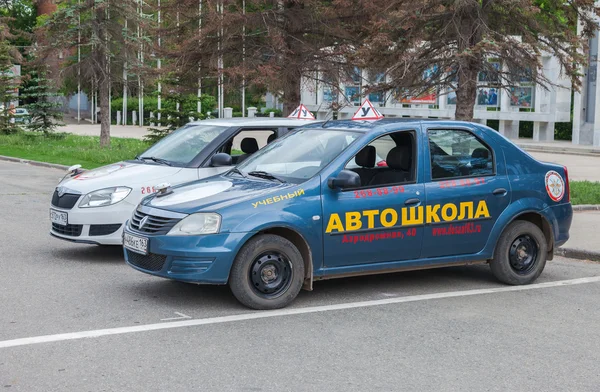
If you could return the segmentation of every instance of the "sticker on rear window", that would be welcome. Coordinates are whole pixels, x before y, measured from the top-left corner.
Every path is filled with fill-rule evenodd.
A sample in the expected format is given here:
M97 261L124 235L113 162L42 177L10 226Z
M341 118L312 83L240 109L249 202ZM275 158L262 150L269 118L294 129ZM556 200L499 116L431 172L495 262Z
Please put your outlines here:
M551 199L556 202L560 201L563 197L565 192L565 184L563 179L560 174L555 171L550 171L546 173L545 180L545 184L547 192Z

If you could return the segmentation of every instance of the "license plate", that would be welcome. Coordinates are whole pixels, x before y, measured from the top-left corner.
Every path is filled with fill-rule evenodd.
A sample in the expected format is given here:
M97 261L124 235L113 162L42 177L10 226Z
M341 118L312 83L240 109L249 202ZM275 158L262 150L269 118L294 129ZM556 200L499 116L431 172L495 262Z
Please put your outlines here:
M66 226L68 223L68 213L51 209L50 210L50 219L52 223L55 223L59 225Z
M143 254L147 254L148 242L148 238L141 237L129 234L130 233L124 233L123 241L124 247L135 252Z

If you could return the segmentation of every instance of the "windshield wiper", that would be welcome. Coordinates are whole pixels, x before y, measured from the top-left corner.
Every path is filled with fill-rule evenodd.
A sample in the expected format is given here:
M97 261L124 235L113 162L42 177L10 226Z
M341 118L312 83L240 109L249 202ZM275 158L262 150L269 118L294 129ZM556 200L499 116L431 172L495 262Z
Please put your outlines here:
M286 181L270 173L263 171L252 171L248 173L249 175L261 178L279 181L279 182L283 183L287 182Z
M245 178L247 178L247 177L243 172L236 168L232 168L234 169L231 169L230 173L236 173L240 175Z
M173 166L171 162L167 160L164 159L151 156L145 156L139 157L141 156L136 156L136 159L139 160L151 160L157 163L164 164L169 166Z

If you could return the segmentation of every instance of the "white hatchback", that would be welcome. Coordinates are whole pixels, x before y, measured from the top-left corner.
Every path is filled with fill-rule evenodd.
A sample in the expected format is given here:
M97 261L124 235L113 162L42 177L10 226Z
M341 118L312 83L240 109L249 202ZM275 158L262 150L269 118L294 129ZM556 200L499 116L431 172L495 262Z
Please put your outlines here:
M207 120L190 123L166 137L132 160L120 162L88 171L72 170L58 185L52 197L50 210L51 236L75 242L104 245L122 245L122 228L142 198L155 192L157 184L166 183L176 185L201 179L230 170L230 166L211 165L211 159L217 152L232 155L232 164L237 164L271 141L286 134L293 129L316 121L281 118L235 118Z

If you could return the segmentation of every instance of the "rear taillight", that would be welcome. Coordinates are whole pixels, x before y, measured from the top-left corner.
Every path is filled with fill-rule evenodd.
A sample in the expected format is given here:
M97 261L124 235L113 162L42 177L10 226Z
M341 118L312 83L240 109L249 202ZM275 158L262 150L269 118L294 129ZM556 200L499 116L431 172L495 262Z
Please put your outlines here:
M568 170L566 166L564 166L565 184L565 192L567 196L567 202L571 202L570 191L569 179Z

